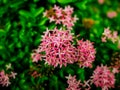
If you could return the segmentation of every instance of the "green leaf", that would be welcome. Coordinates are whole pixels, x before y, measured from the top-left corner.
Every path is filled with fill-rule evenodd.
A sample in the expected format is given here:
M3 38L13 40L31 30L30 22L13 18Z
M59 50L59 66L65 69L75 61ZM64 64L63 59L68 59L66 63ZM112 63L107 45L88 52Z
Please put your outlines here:
M75 3L75 6L82 10L86 9L86 6L87 0L86 0L82 2L79 2Z
M38 26L41 26L45 24L48 19L46 18L45 18L41 19L41 20L38 24Z
M115 44L111 42L112 43L106 43L105 45L109 48L115 50L119 49L117 48L117 44Z
M61 4L67 4L72 3L78 1L76 0L56 0Z
M23 79L21 79L19 83L21 86L25 83L25 80Z
M43 9L45 8L41 7L39 9L38 8L34 14L35 18L36 17L41 14L43 14L41 13L45 10Z
M56 3L56 0L48 0L48 2L53 4Z
M84 81L85 79L84 69L80 68L77 70L77 73L80 80Z
M22 46L21 42L19 42L15 45L19 48L23 47Z
M38 2L40 0L34 0L34 2Z
M24 1L15 1L17 2L12 2L12 4L10 4L10 7L13 8L20 8L18 7L24 3Z
M0 45L0 50L4 49L4 46L2 45Z
M2 29L0 29L0 37L1 37L5 35L5 31Z
M57 90L58 90L58 77L54 75L53 75L50 80L50 89Z
M20 10L19 13L22 17L23 16L28 19L29 17L33 17L30 12L24 10Z
M4 64L4 61L0 60L0 65Z
M3 0L3 2L5 5L8 1L9 0Z

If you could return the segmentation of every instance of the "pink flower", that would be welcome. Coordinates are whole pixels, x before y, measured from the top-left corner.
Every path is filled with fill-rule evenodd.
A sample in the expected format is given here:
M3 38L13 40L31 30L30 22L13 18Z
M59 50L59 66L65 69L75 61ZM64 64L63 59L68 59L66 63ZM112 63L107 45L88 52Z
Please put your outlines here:
M112 71L115 75L115 73L119 73L119 68L115 67L113 67Z
M66 89L67 90L91 90L90 84L91 80L91 79L88 80L83 82L82 84L80 80L77 80L75 75L73 76L70 75L65 78L69 79L67 80L68 86Z
M109 30L109 26L108 28L104 28L103 36L104 35L105 36L109 36L111 33L110 28Z
M55 28L54 30L46 30L48 31L44 32L44 36L42 36L42 40L40 45L38 49L36 50L39 51L35 54L33 54L33 61L37 61L36 62L44 56L44 59L47 64L48 62L48 64L53 66L56 67L57 67L59 64L61 68L63 65L66 66L68 62L69 64L72 63L73 63L77 61L77 51L75 47L71 44L73 38L71 33L69 33L71 32L67 30L65 31L61 29L62 30L59 30ZM38 55L42 53L41 52L45 52L45 55L41 56L43 55Z
M73 25L74 27L74 24L78 19L75 14L74 18L73 16L72 18L73 10L73 8L69 6L66 6L64 9L59 7L60 6L53 5L55 6L51 9L50 10L46 10L43 14L45 16L49 18L50 22L55 22L55 24L61 24L66 27L66 28L70 30L70 28L71 30Z
M117 16L117 12L113 11L109 11L108 13L107 11L107 17L109 18L113 18Z
M114 32L110 31L109 27L107 28L105 28L101 38L102 40L102 42L107 42L105 41L110 40L114 43L118 41L118 32L116 31L112 31Z
M39 60L42 60L41 54L34 52L36 53L32 53L32 58L33 60L32 61L37 63Z
M0 73L0 83L2 86L6 86L6 88L9 84L10 86L10 83L9 78L7 73L6 75L3 69Z
M99 5L100 4L103 4L104 2L104 0L98 0Z
M78 61L80 62L79 65L81 67L92 67L92 63L95 59L96 50L94 49L93 42L92 44L89 40L83 41L84 40L79 40L78 43L78 48L77 46L78 52L78 58L79 56Z
M68 90L81 90L81 88L79 87L81 83L80 84L80 80L78 81L76 80L76 76L75 75L73 76L69 75L69 76L65 78L69 79L67 80L68 86L69 87L65 89Z
M103 90L108 90L108 88L113 88L115 83L115 78L114 73L111 72L107 66L106 66L100 65L102 66L96 66L98 67L94 70L93 75L91 78L94 79L92 81L96 86L97 87L101 87L102 89Z
M102 42L107 42L106 37L102 37L101 40L102 38Z
M11 77L14 79L16 78L17 73L13 72L13 71L10 72L12 73L8 76Z

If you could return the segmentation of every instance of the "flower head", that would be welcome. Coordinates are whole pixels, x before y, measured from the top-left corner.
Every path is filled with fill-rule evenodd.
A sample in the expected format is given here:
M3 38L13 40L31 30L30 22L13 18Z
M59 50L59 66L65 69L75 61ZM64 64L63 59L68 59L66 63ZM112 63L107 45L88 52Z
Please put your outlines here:
M107 66L100 65L102 66L96 66L98 67L94 70L93 75L91 78L94 79L92 81L97 87L101 87L102 89L103 90L108 90L108 88L113 88L115 83L115 78L114 73L111 72Z
M64 24L62 25L68 28L66 29L72 29L72 26L74 26L74 24L78 19L75 14L74 18L72 15L73 13L73 8L69 6L66 6L64 9L59 7L59 6L54 5L54 7L49 10L47 10L44 12L44 16L48 17L50 21L51 22L55 22L57 24Z
M63 64L65 66L66 66L68 62L69 63L75 63L73 62L77 61L77 54L76 49L71 43L73 38L72 35L69 30L63 31L65 30L60 29L62 30L58 30L56 27L54 30L47 30L44 34L42 38L42 39L41 43L38 49L36 50L40 52L37 53L45 52L44 58L45 56L45 62L55 67L59 65L60 65L61 68ZM39 55L39 53L37 58L36 54L34 58L33 56L33 60L36 61L40 58Z
M113 31L113 32L108 28L110 27L106 28L105 28L103 33L102 34L102 38L101 36L102 42L107 42L107 40L111 40L113 43L118 42L118 38L119 40L118 36L118 32L117 31Z
M8 74L5 74L5 73L4 70L0 71L0 83L2 86L6 86L7 87L10 83Z
M92 63L95 59L96 50L94 48L93 43L88 40L84 41L83 40L79 40L78 43L78 48L77 46L78 52L78 56L79 56L78 60L80 63L79 62L80 67L92 67Z
M79 86L80 86L80 79L78 82L75 75L74 76L68 75L70 76L66 77L68 79L67 82L69 86L67 86L69 87L65 89L67 90L81 90Z

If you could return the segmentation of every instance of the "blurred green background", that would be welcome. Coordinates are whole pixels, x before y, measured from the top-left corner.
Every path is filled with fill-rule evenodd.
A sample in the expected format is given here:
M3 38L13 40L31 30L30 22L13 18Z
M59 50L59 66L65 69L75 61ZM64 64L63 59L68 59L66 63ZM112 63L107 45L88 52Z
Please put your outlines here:
M91 76L93 71L96 66L96 65L100 65L102 63L105 65L110 65L111 59L113 53L118 52L119 52L120 55L120 51L117 47L117 43L114 44L110 41L103 43L101 41L101 37L104 30L104 28L110 27L111 30L117 30L119 35L120 33L120 1L118 0L104 0L104 4L100 4L99 5L98 0L0 0L0 70L5 69L5 65L11 63L14 70L14 71L18 73L15 80L11 80L11 85L5 89L13 90L64 90L67 86L65 76L68 76L68 74L77 75L77 78L82 80L82 81L86 80ZM94 43L97 52L95 61L93 64L93 68L91 69L87 68L83 69L78 66L75 64L60 68L54 68L51 66L44 65L44 62L39 62L41 63L37 64L32 63L31 54L33 49L37 48L40 43L41 37L41 36L48 26L49 29L53 29L56 25L53 23L49 23L49 21L47 18L43 17L43 12L44 12L54 6L55 4L64 7L68 5L69 5L74 8L74 13L79 19L75 25L72 30L75 34L76 35L80 34L80 35L79 39L84 38L84 39L88 39ZM108 18L106 13L110 11L115 11L117 14L117 16L113 18ZM116 82L115 90L119 90L120 80L120 74L117 74L116 77L117 81ZM35 78L30 74L36 71L40 73L40 77ZM95 86L91 86L96 90L102 90L99 88L95 88ZM5 88L4 86L1 90L4 90Z

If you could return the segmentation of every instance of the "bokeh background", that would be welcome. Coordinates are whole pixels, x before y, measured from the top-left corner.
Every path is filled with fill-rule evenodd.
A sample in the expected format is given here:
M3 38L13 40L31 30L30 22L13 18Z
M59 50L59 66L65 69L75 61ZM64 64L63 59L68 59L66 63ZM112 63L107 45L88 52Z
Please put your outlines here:
M120 49L118 49L118 43L113 43L110 41L104 43L101 41L101 37L104 30L104 28L110 27L111 30L116 31L117 31L119 36L120 32L120 1L118 0L103 0L103 2L99 0L0 0L0 70L5 70L7 64L11 63L12 68L17 74L15 79L10 79L11 83L8 87L4 87L0 86L1 90L6 90L4 89L11 90L64 90L67 86L65 75L66 76L69 74L76 75L78 80L79 79L83 81L86 80L91 76L94 69L95 69L96 65L101 65L101 63L109 66L112 60L112 58L116 58L117 57L120 61ZM43 13L47 10L53 7L55 4L64 8L65 6L69 5L74 8L74 13L79 19L75 24L72 31L76 34L74 35L80 35L79 39L83 39L81 38L87 39L93 42L97 53L95 62L93 63L93 67L92 69L86 68L80 68L75 64L60 68L59 67L55 68L51 66L45 65L43 61L38 64L33 63L31 58L31 54L35 48L39 46L41 40L41 36L46 29L46 28L53 29L56 25L53 23L49 23L49 22L48 18L43 17ZM116 81L115 88L109 90L119 90L120 88L120 74L119 72L116 76ZM116 14L115 16L111 17L107 14L110 12L115 12ZM91 87L95 90L102 90L99 88L97 88L94 86ZM37 74L33 75L33 74L37 70ZM39 76L34 76L37 75Z

